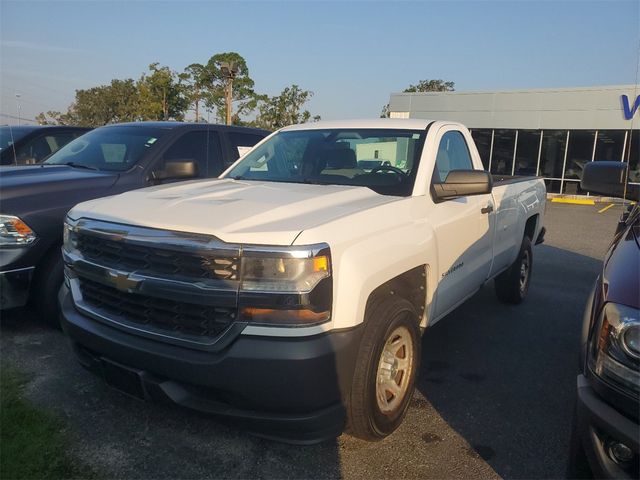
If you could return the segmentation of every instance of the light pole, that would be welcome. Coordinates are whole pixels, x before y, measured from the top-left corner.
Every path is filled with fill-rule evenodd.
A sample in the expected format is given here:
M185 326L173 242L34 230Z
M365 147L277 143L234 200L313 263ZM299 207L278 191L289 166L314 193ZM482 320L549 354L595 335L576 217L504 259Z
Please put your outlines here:
M21 123L20 109L20 105L19 100L21 96L21 94L16 92L15 95L16 101L16 105L18 121L18 125L22 124Z
M238 72L238 68L235 62L221 62L220 69L222 74L226 81L225 87L226 101L226 124L230 125L232 122L232 110L233 88L233 82Z

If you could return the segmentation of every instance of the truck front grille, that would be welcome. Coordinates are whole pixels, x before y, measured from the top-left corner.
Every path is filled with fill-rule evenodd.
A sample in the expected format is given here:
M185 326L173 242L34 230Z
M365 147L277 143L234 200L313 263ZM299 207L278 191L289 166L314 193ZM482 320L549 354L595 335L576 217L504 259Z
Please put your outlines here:
M121 241L117 241L90 234L78 233L77 240L77 248L85 259L103 266L124 271L147 271L159 276L182 277L193 279L238 280L239 259L233 256L225 257L190 251L184 251L138 245Z
M149 329L165 331L171 335L204 338L212 338L217 336L225 330L235 319L237 309L194 304L147 296L142 294L122 292L115 288L84 278L80 278L80 289L84 302L97 312L108 317L121 319L135 326L140 326L144 329Z

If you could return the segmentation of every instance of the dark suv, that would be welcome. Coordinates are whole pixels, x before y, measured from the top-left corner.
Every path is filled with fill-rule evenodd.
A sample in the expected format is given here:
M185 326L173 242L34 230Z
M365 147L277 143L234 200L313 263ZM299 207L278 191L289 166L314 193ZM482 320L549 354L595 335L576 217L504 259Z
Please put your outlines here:
M55 126L24 125L20 126L0 126L0 165L27 165L39 163L71 141L91 130L91 128L68 126Z
M603 268L587 304L584 316L581 342L580 373L577 378L577 399L571 443L568 478L583 478L592 474L597 478L639 478L640 352L640 206L631 204L621 219L604 261ZM581 185L584 190L614 197L638 198L639 186L627 183L627 162L591 162L585 167Z
M262 140L269 132L263 130L231 126L169 122L139 122L98 128L74 140L53 154L41 165L0 167L0 310L21 306L31 299L45 320L57 323L57 292L63 281L63 268L60 249L63 237L63 221L67 212L77 203L161 183L198 178L216 177L239 157L241 152Z

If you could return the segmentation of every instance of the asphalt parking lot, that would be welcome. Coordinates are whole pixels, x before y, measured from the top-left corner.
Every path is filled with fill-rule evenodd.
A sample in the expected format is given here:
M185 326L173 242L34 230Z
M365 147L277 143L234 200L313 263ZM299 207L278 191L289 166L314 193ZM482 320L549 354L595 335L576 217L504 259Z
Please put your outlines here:
M426 332L423 342L423 358L417 393L405 422L395 434L378 443L365 443L344 434L334 441L314 446L291 446L258 439L214 419L164 405L143 403L111 390L76 363L62 333L44 326L26 310L3 315L0 347L4 363L17 366L32 377L26 396L38 405L49 408L65 419L73 442L72 453L106 477L133 478L337 478L491 478L558 478L564 475L576 375L580 324L584 303L601 264L621 210L619 205L599 213L603 206L548 204L546 224L548 232L545 244L534 249L534 272L528 300L520 306L499 305L489 284L462 307Z

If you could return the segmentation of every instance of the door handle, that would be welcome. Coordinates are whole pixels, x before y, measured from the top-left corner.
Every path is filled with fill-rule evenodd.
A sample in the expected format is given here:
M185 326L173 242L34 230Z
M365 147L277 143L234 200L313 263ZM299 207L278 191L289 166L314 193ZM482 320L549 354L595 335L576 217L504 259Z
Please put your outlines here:
M494 205L490 204L485 207L481 208L481 213L484 214L488 214L492 212L493 210L493 206Z

